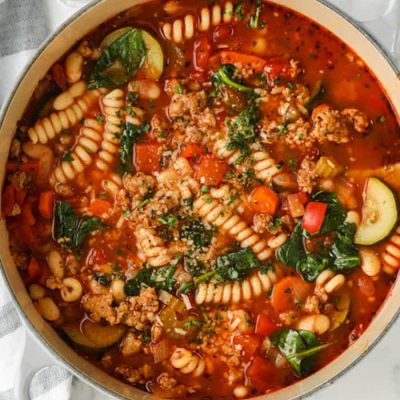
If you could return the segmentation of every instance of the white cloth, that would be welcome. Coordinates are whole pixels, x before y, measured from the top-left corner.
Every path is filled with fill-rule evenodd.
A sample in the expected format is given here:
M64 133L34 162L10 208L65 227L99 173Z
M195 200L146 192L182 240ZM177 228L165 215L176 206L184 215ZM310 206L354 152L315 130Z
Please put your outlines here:
M102 395L98 396L90 388L75 382L79 389L70 388L73 378L67 370L53 362L48 365L47 360L38 363L29 351L37 347L37 355L43 351L26 332L0 277L0 400L57 400L80 399L109 398ZM0 107L14 85L22 69L36 51L34 50L46 36L77 9L66 7L54 0L0 0ZM395 61L400 61L396 56L399 52L400 46L398 21L400 20L400 0L332 0L330 1L365 23L367 28L377 37L384 48L391 53ZM342 399L350 399L342 393ZM320 398L326 399L323 391ZM29 370L29 381L25 379ZM27 384L26 388L17 387ZM367 395L364 400L372 399Z

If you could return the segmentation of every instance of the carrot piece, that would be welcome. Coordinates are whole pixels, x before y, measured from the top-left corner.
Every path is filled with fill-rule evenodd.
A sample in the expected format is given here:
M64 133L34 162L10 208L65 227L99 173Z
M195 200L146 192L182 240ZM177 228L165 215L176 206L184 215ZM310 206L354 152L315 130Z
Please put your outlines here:
M10 173L17 172L17 171L30 173L35 174L38 172L39 165L39 161L37 160L32 160L22 164L18 162L14 161L8 161L6 164L6 171Z
M42 271L42 269L38 261L35 257L31 257L28 264L27 271L28 276L31 280L35 281L40 278Z
M40 213L44 218L51 219L53 215L53 211L54 193L51 191L47 191L40 193L38 209Z
M160 145L156 143L150 142L143 142L135 144L134 149L134 164L136 169L141 172L149 174L158 171L160 167L161 154L160 149Z
M246 370L246 376L252 383L255 386L259 389L264 390L272 386L275 379L276 374L276 370L271 363L261 356L256 356Z
M206 185L212 185L212 186L220 184L223 180L224 176L228 169L227 163L221 160L217 160L211 155L204 155L201 159L196 171L196 175L197 179L199 179L201 184Z
M296 309L297 306L303 302L312 291L312 285L306 282L298 276L288 276L276 283L273 289L271 297L271 303L274 308L277 312L282 312Z
M11 216L13 208L15 203L16 193L14 186L10 184L5 187L5 188L2 195L2 209L3 215L7 216Z
M264 336L268 336L279 329L279 326L272 321L267 315L263 314L259 314L256 321L255 332L256 335Z
M111 207L111 203L107 201L102 199L96 199L89 205L89 210L92 214L96 216L100 216L108 212Z
M188 143L190 144L185 144L182 148L180 154L181 157L189 159L192 158L196 158L202 155L203 154L203 150L201 146L197 144L193 143Z
M252 209L256 212L262 213L266 213L272 215L276 212L279 202L279 198L275 192L270 189L266 186L260 186L255 189L250 195L249 202Z
M266 65L266 61L263 59L256 56L232 51L222 51L220 54L221 60L223 64L239 64L243 68L249 68L253 69L255 73L261 73Z
M31 203L27 201L21 206L21 216L23 223L28 225L29 226L33 226L36 222L36 220L32 213Z

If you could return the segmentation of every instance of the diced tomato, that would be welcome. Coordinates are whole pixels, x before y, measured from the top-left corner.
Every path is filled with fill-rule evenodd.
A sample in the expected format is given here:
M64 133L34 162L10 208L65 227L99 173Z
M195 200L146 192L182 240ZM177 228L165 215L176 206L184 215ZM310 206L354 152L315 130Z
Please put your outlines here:
M268 85L273 86L277 84L280 80L287 81L291 81L295 76L295 71L291 65L288 59L281 56L274 56L265 61L264 75L266 76Z
M261 73L266 65L266 61L259 57L252 55L231 51L222 51L220 54L222 64L239 64L242 68L246 69L247 68L251 68L256 73Z
M193 59L194 67L196 71L205 71L209 66L209 61L211 53L211 44L206 36L202 36L195 41L193 47Z
M38 261L35 257L31 257L28 264L27 270L28 276L32 281L36 281L40 278L42 271L42 269Z
M103 249L101 248L91 248L86 258L86 264L90 266L93 266L99 264L103 264L106 262L107 258L105 253Z
M260 338L254 335L244 334L238 334L233 337L233 342L235 345L239 345L241 348L242 353L245 358L249 358L253 356L259 347L260 345Z
M3 191L2 198L2 212L4 216L9 216L13 213L12 212L16 199L16 192L14 187L12 184L8 184Z
M28 225L29 226L33 226L36 222L36 220L32 213L31 203L27 201L21 206L21 215L22 221L23 223Z
M302 225L305 230L312 234L319 232L323 224L327 210L327 204L319 202L308 202L302 221Z
M255 334L262 336L268 336L272 334L274 332L279 329L279 326L274 323L267 315L263 314L259 314L256 321L255 332Z
M134 147L134 165L138 172L139 171L148 174L154 173L160 169L161 152L160 145L156 143L150 142L143 142L137 143Z
M56 84L60 89L65 90L67 87L67 79L64 70L63 66L59 63L55 63L51 69L52 76Z
M89 210L92 214L96 216L100 216L106 213L110 210L111 206L110 202L107 201L102 199L96 199L89 205Z
M272 215L274 215L277 209L279 203L279 199L278 195L267 186L258 187L250 194L249 201L251 208L256 212L262 213L266 213Z
M196 176L200 181L201 185L209 185L213 186L221 183L228 168L227 163L221 160L217 160L211 155L208 154L200 158L201 159L196 171Z
M276 374L275 369L271 363L261 356L256 356L247 368L245 372L247 377L255 387L260 390L265 390L265 389L274 385L274 379Z
M218 43L223 40L228 38L228 37L233 35L234 31L232 26L228 25L220 25L222 24L215 26L213 33L213 41L214 43Z
M273 289L271 297L271 303L273 307L278 313L296 309L307 297L312 291L312 285L306 282L298 276L289 276L282 279L276 283Z
M44 218L51 219L53 215L54 195L53 191L46 191L40 193L38 209L40 213Z
M10 173L16 172L16 171L32 173L32 174L36 174L38 171L39 165L39 161L37 160L31 160L33 161L28 161L22 164L20 162L12 161L8 161L6 165L6 171Z
M27 194L28 193L24 190L18 190L20 191L16 191L16 193L15 200L16 202L20 207L24 202L26 198Z
M186 144L182 147L180 152L180 156L188 159L200 157L203 153L203 148L198 144L193 143L195 144L189 143L191 144Z
M300 200L299 196L296 194L288 194L287 197L287 203L290 214L293 218L298 218L304 215L304 210L305 212L304 206Z

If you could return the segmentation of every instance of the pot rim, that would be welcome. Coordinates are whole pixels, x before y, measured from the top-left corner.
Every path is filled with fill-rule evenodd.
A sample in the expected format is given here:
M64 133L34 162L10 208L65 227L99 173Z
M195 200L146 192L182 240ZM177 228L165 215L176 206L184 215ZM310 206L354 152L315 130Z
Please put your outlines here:
M98 382L79 368L55 349L37 329L23 308L15 293L4 269L3 264L3 257L0 253L0 275L10 296L11 300L29 333L32 334L43 349L70 372L90 386L116 399L125 400L128 398L113 391L103 384ZM70 16L51 33L36 50L31 58L18 75L16 82L7 96L0 110L0 129L2 126L13 99L21 84L24 77L53 40L58 36L72 23L78 18L106 0L93 0L75 12ZM367 346L355 359L337 373L327 379L323 380L305 393L301 393L290 398L292 400L306 399L313 394L333 383L354 367L373 349L377 346L387 332L398 319L400 315L400 307L394 313L381 332ZM357 22L357 20L326 0L313 0L331 10L358 31L364 38L372 44L377 51L381 54L395 74L399 75L400 71L388 51L381 46L376 38ZM330 362L325 367L299 382L306 382L308 378L317 374L329 366ZM343 41L334 30L325 28L340 40ZM307 18L324 27L318 20L305 16ZM271 394L280 392L294 385L293 384ZM264 395L260 395L253 399L261 399ZM385 303L391 294L390 291L385 299ZM291 8L286 3L283 7ZM378 308L377 315L382 311ZM370 70L373 75L376 75L374 71ZM398 115L397 110L392 110ZM278 0L272 0L273 4ZM293 11L302 15L301 12ZM357 49L354 50L357 55ZM347 352L347 348L343 354Z

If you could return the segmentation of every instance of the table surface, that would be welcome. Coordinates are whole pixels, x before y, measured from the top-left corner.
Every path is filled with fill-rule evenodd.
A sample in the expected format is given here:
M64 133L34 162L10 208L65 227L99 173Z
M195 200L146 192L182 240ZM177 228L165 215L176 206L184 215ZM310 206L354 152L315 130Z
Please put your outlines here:
M340 395L340 400L375 400L379 399L392 400L400 399L400 350L397 344L400 336L400 320L398 320L376 347L365 356L356 366L339 378L332 384L310 396L309 400L337 400ZM388 18L375 20L383 13L389 5L400 1L396 0L329 0L361 21L366 22L367 27L388 51L392 51L392 55L395 60L399 61L396 54L398 33L390 23L391 18L398 21L398 10L393 8ZM43 353L42 349L33 338L28 335L26 345L27 349L24 358L25 368L33 370L39 366L48 364L52 362L48 355ZM52 30L57 28L65 19L73 13L75 9L69 8L55 0L44 0L47 6L47 17L49 26ZM105 400L110 398L77 379L74 379L71 399L76 400Z

